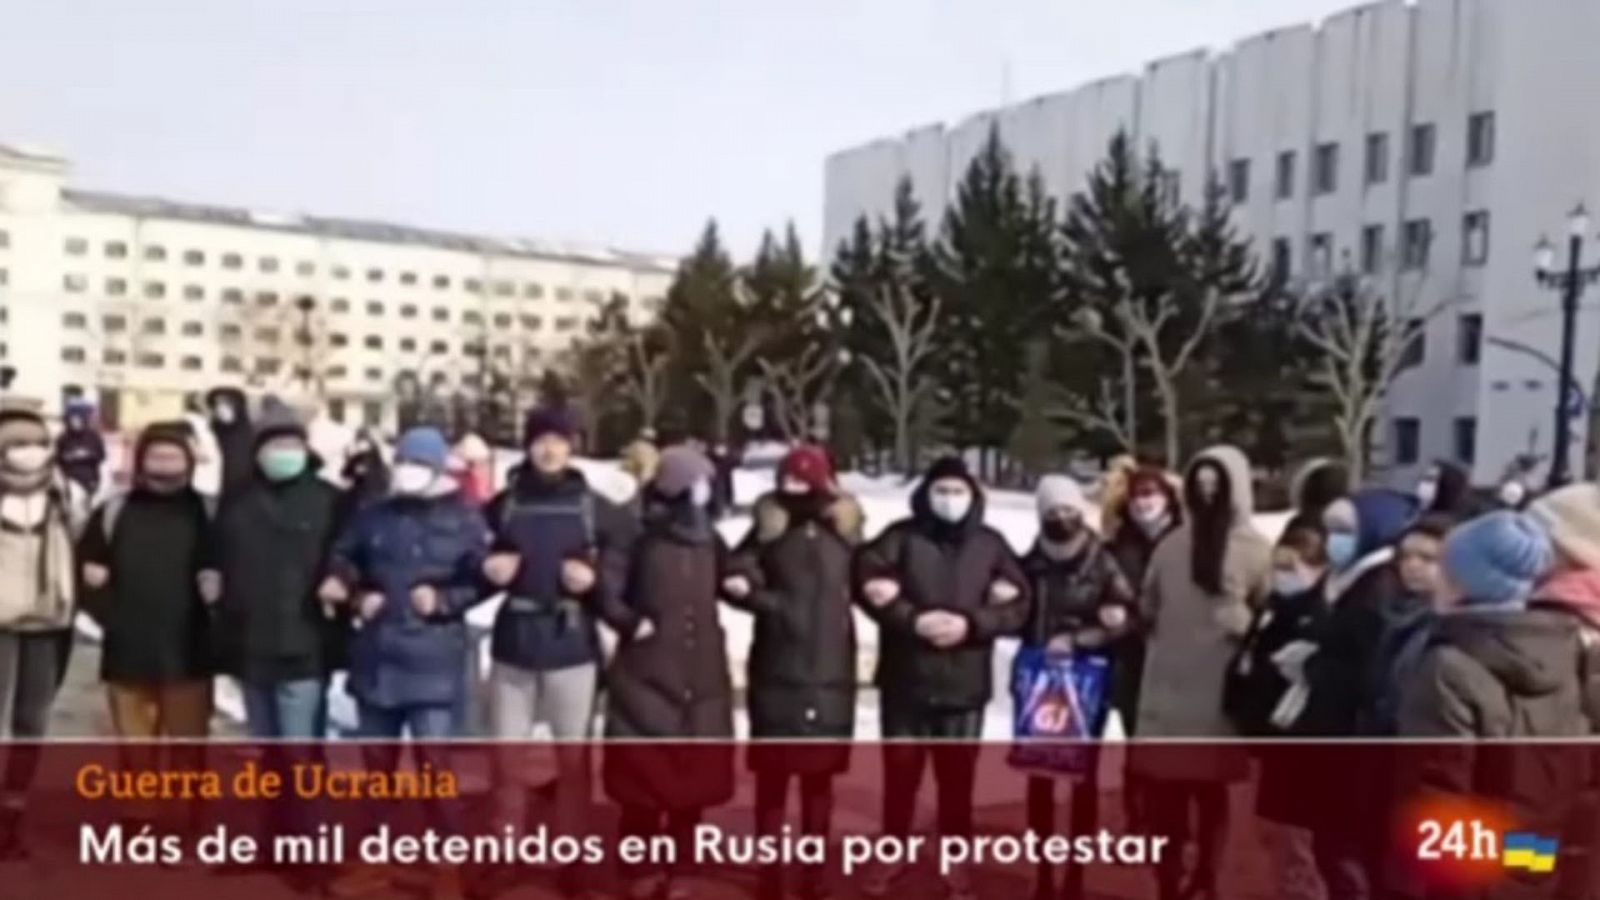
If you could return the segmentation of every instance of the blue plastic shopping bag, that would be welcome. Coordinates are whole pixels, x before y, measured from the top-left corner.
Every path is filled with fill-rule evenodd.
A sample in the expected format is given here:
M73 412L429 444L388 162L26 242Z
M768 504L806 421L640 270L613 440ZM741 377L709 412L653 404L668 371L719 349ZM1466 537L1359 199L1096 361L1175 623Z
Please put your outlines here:
M1017 740L1008 759L1016 767L1056 774L1088 774L1094 766L1095 748L1091 745L1105 716L1109 665L1107 658L1097 654L1055 654L1038 647L1024 647L1018 651L1013 670L1014 734Z

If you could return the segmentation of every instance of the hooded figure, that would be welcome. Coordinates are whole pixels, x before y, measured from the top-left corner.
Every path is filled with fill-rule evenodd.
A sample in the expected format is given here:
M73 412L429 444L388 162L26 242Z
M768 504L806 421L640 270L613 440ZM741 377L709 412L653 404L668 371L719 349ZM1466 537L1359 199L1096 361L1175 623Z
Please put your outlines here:
M53 467L49 431L43 418L33 409L0 408L0 739L38 740L44 737L52 706L67 667L71 645L76 583L72 542L84 515L85 492L74 483L60 476ZM6 757L4 780L0 785L0 860L23 856L20 826L27 794L40 759L36 748L15 747Z
M879 625L879 656L875 682L880 689L881 734L887 738L918 738L918 743L885 743L884 832L893 835L908 835L923 769L928 764L929 739L977 739L981 734L984 709L992 695L992 649L996 638L1017 634L1028 619L1028 580L1004 536L984 523L984 494L960 458L946 456L932 464L911 496L911 517L892 525L858 555L855 578L859 602ZM960 746L936 750L931 756L940 796L940 831L944 834L970 834L975 754ZM882 867L864 881L863 892L881 895L904 868ZM949 874L946 887L957 896L971 891L963 869Z
M1491 509L1475 494L1468 471L1452 462L1437 460L1418 483L1415 494L1422 514L1436 513L1448 515L1459 522L1464 522Z
M1290 496L1298 515L1320 518L1324 510L1335 501L1348 495L1351 487L1348 468L1340 462L1326 458L1318 458L1307 462L1295 474L1291 481Z
M216 443L220 466L220 494L226 497L244 487L251 481L255 465L253 457L255 444L246 395L241 390L230 387L217 387L208 392L205 398L207 421Z
M373 429L366 428L361 430L346 451L339 479L344 486L340 501L338 521L341 527L350 521L357 511L389 495L390 469L385 459L382 439Z
M319 476L320 462L309 449L306 429L287 408L263 412L256 435L253 473L247 485L236 492L221 507L215 532L223 586L216 631L220 666L243 685L248 723L252 737L317 740L325 734L327 678L342 659L343 623L326 615L315 594L334 534L339 491Z
M1120 511L1114 512L1112 520L1123 523L1113 531L1106 530L1106 548L1137 595L1144 582L1148 566L1157 546L1183 522L1183 504L1173 476L1156 467L1142 467L1131 474ZM1113 703L1129 730L1136 729L1138 702L1144 671L1145 637L1138 628L1131 628L1117 638L1118 674L1112 685Z
M94 605L103 628L102 677L108 684L114 726L121 737L203 737L207 733L211 711L210 611L208 607L219 595L211 528L212 506L193 486L193 446L188 429L182 422L156 424L144 429L136 445L133 483L128 493L109 496L89 519L80 544L84 584L100 597Z
M64 419L65 427L57 442L57 458L64 475L82 488L91 499L99 492L106 455L104 440L94 425L92 408L82 404L74 404L67 409Z

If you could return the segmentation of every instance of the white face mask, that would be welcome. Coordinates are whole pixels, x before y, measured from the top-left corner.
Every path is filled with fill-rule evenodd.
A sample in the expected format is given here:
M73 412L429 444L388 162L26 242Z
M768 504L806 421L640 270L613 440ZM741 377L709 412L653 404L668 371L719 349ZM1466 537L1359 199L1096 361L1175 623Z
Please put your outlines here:
M1131 517L1136 521L1142 523L1150 523L1157 522L1164 517L1167 511L1167 501L1165 497L1157 494L1134 497L1130 503L1130 509Z
M235 420L235 410L230 404L218 404L213 411L213 417L218 423L225 424L232 424Z
M695 482L690 489L690 502L694 507L701 508L706 507L710 503L712 491L708 482L701 480Z
M1522 483L1513 481L1505 484L1500 488L1499 495L1501 502L1507 506L1514 507L1520 506L1527 496L1527 489Z
M30 444L8 448L5 455L5 460L8 467L15 471L25 473L35 473L45 468L52 461L53 453L49 447L36 444Z
M957 523L963 521L967 516L972 506L973 499L971 494L967 493L954 494L946 493L935 493L930 496L929 502L930 508L934 515L948 523Z
M1425 507L1431 506L1437 497L1438 484L1435 480L1427 479L1418 483L1415 491L1418 501Z
M424 465L402 462L394 467L392 475L392 485L395 492L404 495L419 495L427 491L435 482L437 476L434 470Z

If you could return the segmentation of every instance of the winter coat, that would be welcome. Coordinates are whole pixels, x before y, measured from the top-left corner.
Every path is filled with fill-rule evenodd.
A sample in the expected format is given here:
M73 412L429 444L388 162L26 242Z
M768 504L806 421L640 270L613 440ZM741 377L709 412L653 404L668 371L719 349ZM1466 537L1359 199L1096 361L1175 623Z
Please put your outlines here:
M732 695L724 633L718 619L718 596L728 554L704 513L693 520L678 505L647 504L643 533L633 546L623 590L615 598L602 600L602 615L622 638L607 673L605 729L607 738L642 739L705 738L726 741L732 737ZM622 805L658 809L700 809L726 801L733 792L731 744L689 746L659 742L611 745L604 754L603 781L608 795ZM654 630L643 638L638 633L646 620Z
M166 495L137 487L102 503L91 516L80 541L79 563L101 565L110 571L109 582L84 598L96 612L104 633L101 675L107 682L158 683L208 678L214 670L209 644L211 616L199 592L197 577L201 571L214 568L215 554L208 504L193 488ZM104 521L110 509L118 510L112 527Z
M1375 709L1382 676L1379 650L1385 636L1426 605L1426 601L1410 597L1403 589L1393 564L1393 548L1383 548L1367 556L1349 571L1329 578L1324 599L1329 612L1312 638L1318 649L1306 663L1305 670L1310 696L1299 727L1301 734L1322 737L1352 737L1376 735Z
M85 490L69 479L55 478L42 490L25 494L0 493L0 630L20 632L43 632L69 629L76 611L77 579L74 542L85 517L88 499Z
M552 670L593 663L601 657L596 623L597 593L619 590L626 573L628 548L635 528L628 513L590 488L582 473L573 469L551 480L521 467L512 473L511 485L494 498L484 510L494 538L493 550L519 554L520 566L495 620L491 649L494 660L528 670ZM567 560L581 560L596 568L597 583L584 597L571 596L562 585L561 570Z
M227 400L235 412L235 419L229 423L211 420L209 426L216 444L220 469L220 495L226 497L246 488L253 479L254 470L255 437L249 414L248 401L244 393L236 388L220 387L209 391L206 398L208 407L223 399Z
M1039 542L1022 558L1021 565L1030 585L1032 599L1021 634L1023 646L1044 647L1054 636L1071 635L1076 646L1099 651L1105 650L1114 636L1101 626L1098 616L1101 607L1122 605L1131 611L1136 602L1132 588L1118 565L1098 538L1086 534L1084 544L1075 555L1064 559L1052 557Z
M449 706L459 703L465 689L468 637L463 615L482 598L480 569L489 545L489 534L481 515L458 496L453 485L426 497L392 496L359 512L336 540L329 571L345 583L354 606L366 592L380 592L385 599L374 619L361 623L351 640L348 691L359 701L378 707ZM431 585L439 592L440 610L426 618L415 611L410 595L413 587Z
M1251 472L1247 458L1237 449L1224 446L1203 451L1189 468L1209 460L1225 469L1231 487L1234 519L1227 536L1221 594L1213 594L1193 582L1190 560L1196 526L1192 517L1160 543L1151 560L1141 598L1141 621L1147 630L1147 649L1136 731L1140 737L1227 737L1235 734L1222 705L1224 673L1255 610L1269 593L1271 544L1250 521L1254 511ZM1237 747L1200 747L1183 756L1157 750L1130 754L1130 771L1145 777L1169 780L1231 780L1244 776L1247 760Z
M751 735L756 738L830 738L847 741L853 735L857 682L856 641L852 611L851 565L854 548L860 541L863 515L859 504L847 494L832 499L827 507L811 515L794 516L778 496L766 494L755 504L753 528L733 556L730 570L748 576L753 588L748 596L726 600L754 614L754 635L748 658L748 686ZM843 772L849 763L847 744L817 745L812 752L754 745L750 756L752 767L789 770Z
M92 494L97 491L102 479L102 469L107 456L104 441L99 432L85 425L80 427L69 427L61 433L57 440L57 458L63 474Z
M1171 498L1172 521L1153 535L1135 523L1128 521L1126 515L1106 543L1107 552L1115 559L1128 582L1138 594L1144 583L1149 562L1160 542L1181 524L1181 511L1175 495ZM1112 686L1112 703L1122 716L1125 728L1134 733L1137 726L1137 712L1143 677L1146 641L1141 629L1133 627L1116 640L1117 674Z
M1298 724L1283 727L1273 722L1273 715L1291 685L1272 658L1290 643L1312 639L1319 632L1328 615L1323 582L1293 594L1272 593L1257 613L1248 632L1229 665L1224 692L1224 707L1238 733L1246 737L1277 737L1303 734Z
M857 556L855 581L858 589L877 577L897 580L900 594L881 608L859 598L863 608L879 625L879 657L875 680L883 702L949 712L980 710L992 696L992 647L996 638L1018 634L1028 618L1028 579L1003 535L983 523L984 499L978 484L972 482L973 504L965 520L952 527L933 516L926 480L911 494L912 517L892 525ZM954 612L967 618L968 632L964 643L947 649L936 648L915 632L918 616L934 611ZM1021 595L1006 603L990 603L990 586L998 580L1017 586Z
M291 481L277 483L258 476L221 505L214 529L224 594L217 608L216 647L220 668L247 683L262 684L324 677L342 662L346 624L325 614L316 595L333 540L339 491L311 469Z

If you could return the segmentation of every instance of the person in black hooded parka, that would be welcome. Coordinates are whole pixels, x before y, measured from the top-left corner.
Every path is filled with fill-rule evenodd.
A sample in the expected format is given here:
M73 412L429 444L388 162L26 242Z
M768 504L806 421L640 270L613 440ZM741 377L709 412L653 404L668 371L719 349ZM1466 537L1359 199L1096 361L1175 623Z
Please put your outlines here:
M231 387L217 387L208 392L205 399L207 415L221 456L221 497L227 497L248 485L253 478L255 439L246 396L240 389Z

